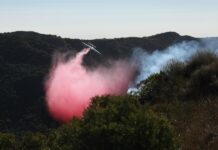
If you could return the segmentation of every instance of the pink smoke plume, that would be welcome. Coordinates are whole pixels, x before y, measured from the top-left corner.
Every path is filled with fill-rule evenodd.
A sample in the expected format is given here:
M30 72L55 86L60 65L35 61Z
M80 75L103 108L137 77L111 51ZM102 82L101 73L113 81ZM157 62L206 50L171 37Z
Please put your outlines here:
M46 97L48 110L53 117L58 121L63 122L68 122L71 118L76 117L80 118L85 110L89 105L92 97L99 95L108 95L106 94L115 95L121 95L126 93L130 84L134 77L135 73L135 66L131 63L127 61L123 60L113 62L112 67L98 67L93 71L88 71L82 64L83 58L90 50L88 47L80 52L72 59L66 62L62 61L59 59L54 64L50 72L48 80L46 82Z

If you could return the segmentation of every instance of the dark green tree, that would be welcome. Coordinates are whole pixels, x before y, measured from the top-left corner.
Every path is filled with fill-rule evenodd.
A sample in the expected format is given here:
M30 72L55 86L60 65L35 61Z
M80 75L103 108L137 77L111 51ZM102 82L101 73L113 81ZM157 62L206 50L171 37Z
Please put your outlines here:
M90 106L86 111L83 118L80 120L73 119L72 122L64 126L57 131L53 133L55 149L60 150L60 149L69 150L73 149L80 150L112 150L110 149L117 150L131 149L146 150L164 150L162 149L171 150L176 149L175 139L171 129L167 121L163 118L156 115L152 111L148 110L145 106L141 105L135 97L131 96L105 96L101 97L95 97L92 102Z
M0 150L15 150L17 149L16 136L14 134L6 133L0 133Z
M38 133L26 132L22 137L20 144L20 150L48 150L47 143L47 139L45 135L41 133Z

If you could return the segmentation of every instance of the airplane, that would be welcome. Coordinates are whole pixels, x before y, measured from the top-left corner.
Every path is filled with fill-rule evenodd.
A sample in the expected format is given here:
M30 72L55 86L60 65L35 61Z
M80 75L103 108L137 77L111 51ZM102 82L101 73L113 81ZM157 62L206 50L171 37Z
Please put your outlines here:
M96 48L96 46L89 42L88 43L88 44L95 48Z
M103 54L99 52L96 48L96 46L88 42L89 43L82 42L84 45L88 47L92 50L102 55Z

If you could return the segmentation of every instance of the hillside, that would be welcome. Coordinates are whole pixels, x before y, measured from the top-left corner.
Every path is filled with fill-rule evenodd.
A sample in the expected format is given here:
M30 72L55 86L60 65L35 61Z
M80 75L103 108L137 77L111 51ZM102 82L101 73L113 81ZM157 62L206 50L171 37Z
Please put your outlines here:
M160 73L153 74L139 84L139 91L134 94L128 94L121 96L98 96L93 98L91 104L85 111L82 118L72 118L70 121L55 128L51 128L47 131L23 131L16 134L2 131L0 134L0 149L4 149L17 150L21 149L26 150L33 149L37 150L48 149L60 150L65 149L69 150L74 149L82 150L87 149L104 149L108 150L115 149L131 149L154 150L159 149L176 150L181 149L186 150L205 149L216 150L218 143L217 127L218 123L218 105L217 101L218 81L218 73L217 69L218 63L218 55L212 52L200 52L192 56L189 60L184 62L174 61L170 62ZM37 120L35 125L39 125L41 120Z
M33 32L22 32L17 32L0 34L0 89L0 130L5 131L16 132L24 130L39 131L45 131L49 128L58 126L58 123L51 119L46 110L44 99L44 90L43 82L51 64L52 56L54 52L64 52L68 51L73 52L83 49L80 39L67 39L52 35L46 35ZM99 50L103 53L104 57L100 57L94 53L89 53L85 60L85 64L88 66L94 66L100 63L103 63L105 59L116 59L130 56L132 52L133 48L140 47L150 52L157 49L161 50L175 43L183 41L199 40L195 38L187 36L180 36L179 34L172 32L168 32L149 37L137 38L136 37L112 39L103 39L91 40L89 41L96 45Z

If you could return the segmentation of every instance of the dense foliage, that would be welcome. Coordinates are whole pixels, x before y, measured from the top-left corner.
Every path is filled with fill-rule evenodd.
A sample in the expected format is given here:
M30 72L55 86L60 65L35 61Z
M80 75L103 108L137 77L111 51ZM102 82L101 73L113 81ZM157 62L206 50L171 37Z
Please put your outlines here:
M48 116L44 101L43 81L45 76L49 69L51 57L54 51L69 51L73 52L82 48L80 40L63 39L59 37L48 35L43 35L31 32L17 32L11 33L0 34L0 103L0 150L83 150L132 149L166 150L175 149L217 149L218 145L218 100L217 96L218 90L218 55L210 52L200 52L192 57L189 61L182 63L177 61L173 61L163 68L160 73L154 74L144 81L140 82L139 91L136 95L110 96L95 97L88 109L84 112L84 116L79 119L74 118L68 123L63 125L59 125ZM182 37L175 33L166 33L150 37L142 38L125 38L109 40L105 39L91 41L99 47L106 58L115 59L122 57L128 57L131 53L131 48L139 46L150 51L157 49L163 49L174 43L185 39L192 40L192 37ZM90 53L84 62L87 67L90 62L95 65L103 61L99 56L91 57L96 53Z
M46 110L44 96L44 81L47 73L48 73L54 52L67 52L72 55L77 51L81 50L83 47L81 40L75 39L66 39L51 35L45 35L32 32L15 32L11 33L6 33L0 34L0 109L0 131L19 132L23 130L40 131L44 131L52 127L57 127L57 123L51 119ZM103 54L104 58L94 53L89 53L85 58L85 66L92 67L98 64L104 64L106 59L116 59L129 56L135 47L141 47L150 51L157 49L163 49L176 42L180 42L184 40L194 40L194 38L186 36L181 36L177 33L170 32L161 34L152 37L136 38L105 39L91 40L91 42L96 45Z
M3 149L11 149L9 148L27 150L43 150L47 149L58 150L82 150L86 149L93 150L112 150L110 149L119 150L129 149L148 150L173 150L177 148L176 140L168 122L162 117L156 115L155 113L139 103L133 96L114 97L108 96L94 98L91 105L86 111L82 119L74 119L69 123L55 130L50 131L50 133L46 135L39 133L31 133L29 132L22 135L20 142L16 142L14 135L0 134L0 148Z
M144 81L139 85L140 93L139 91L140 101L142 102L149 101L153 102L162 101L188 100L204 100L208 98L212 99L217 98L218 86L218 58L217 54L207 51L203 51L205 52L200 52L196 54L188 61L184 63L175 61L170 62L160 73L154 74Z

